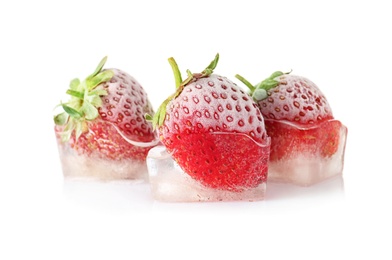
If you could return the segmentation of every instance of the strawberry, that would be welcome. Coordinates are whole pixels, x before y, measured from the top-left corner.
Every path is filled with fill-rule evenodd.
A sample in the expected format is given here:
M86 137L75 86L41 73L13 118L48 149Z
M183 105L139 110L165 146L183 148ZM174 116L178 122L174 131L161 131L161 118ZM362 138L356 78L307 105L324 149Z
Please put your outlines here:
M153 112L146 93L140 84L131 76L125 72L118 69L102 69L107 59L105 56L101 61L95 71L83 81L76 79L72 80L66 93L71 96L70 102L60 104L64 111L54 117L56 135L60 145L67 144L78 154L96 158L118 161L132 159L139 161L144 161L151 146L157 143L151 123L145 121L144 114Z
M169 59L176 81L177 91L162 103L153 119L153 125L158 128L160 139L179 166L194 179L209 188L239 192L249 188L253 188L266 181L267 173L267 165L269 153L269 140L264 127L264 120L256 104L248 94L227 78L213 73L219 58L218 53L215 58L203 72L193 74L188 70L188 76L186 80L182 80L177 64L173 58Z
M265 119L265 124L268 134L271 138L271 153L270 157L271 161L278 160L305 153L312 156L316 156L320 155L326 158L332 156L338 150L341 122L334 120L331 108L326 98L317 86L311 81L304 77L283 73L278 71L274 73L268 78L255 86L250 83L240 75L236 75L237 78L250 88L250 93L259 106L261 112Z

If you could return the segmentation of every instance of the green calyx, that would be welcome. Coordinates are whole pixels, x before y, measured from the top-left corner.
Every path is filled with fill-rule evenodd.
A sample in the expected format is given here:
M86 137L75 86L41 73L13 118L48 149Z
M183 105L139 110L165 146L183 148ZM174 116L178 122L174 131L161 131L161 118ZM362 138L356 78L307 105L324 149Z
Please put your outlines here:
M110 70L101 70L106 62L107 57L104 57L99 64L93 73L87 77L83 82L78 79L74 79L70 82L70 86L66 93L71 96L70 100L66 103L61 103L57 105L62 107L64 111L61 113L54 116L54 121L56 125L65 126L62 135L62 141L68 141L74 131L77 139L83 132L87 131L87 121L91 121L99 117L98 108L102 106L102 101L101 97L108 94L106 90L95 88L100 84L109 81L114 76L114 72Z
M291 73L291 71L286 73L284 73L280 71L273 72L270 76L256 85L254 86L248 81L243 77L241 75L237 74L234 76L238 79L248 87L250 91L250 93L249 93L255 101L260 101L268 97L267 92L267 91L279 85L279 81L275 80L275 78L280 76L283 75Z
M160 106L154 116L146 115L147 120L151 121L154 129L158 126L158 127L162 125L165 119L166 113L166 109L169 102L174 99L181 94L184 89L190 82L194 82L198 79L210 76L213 72L217 65L219 58L219 52L215 57L213 61L200 73L193 73L189 70L187 70L187 79L183 80L178 66L176 62L172 57L168 59L173 71L176 86L176 90L174 94L170 95Z

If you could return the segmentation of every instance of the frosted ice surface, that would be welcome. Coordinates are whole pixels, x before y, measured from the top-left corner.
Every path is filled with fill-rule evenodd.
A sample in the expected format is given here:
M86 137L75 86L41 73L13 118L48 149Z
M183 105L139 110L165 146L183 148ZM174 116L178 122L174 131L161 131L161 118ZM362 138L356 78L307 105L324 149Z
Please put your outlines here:
M269 166L268 181L275 182L284 182L304 186L309 186L315 184L332 177L342 174L344 163L344 157L347 133L347 128L343 125L341 125L339 143L338 149L335 154L330 157L326 158L312 154L302 154L300 153L288 159L284 159L276 161L270 161Z
M244 190L243 192L236 192L221 190L205 187L185 173L172 158L164 146L159 145L151 149L147 157L147 164L152 195L155 199L160 201L181 202L210 201L225 201L244 200L251 201L262 200L264 197L266 187L266 183L261 183L258 187Z
M118 161L87 156L88 155L78 155L67 143L60 143L58 146L61 163L64 177L71 178L90 178L104 180L136 179L144 180L148 180L147 167L145 162L128 159L123 159Z

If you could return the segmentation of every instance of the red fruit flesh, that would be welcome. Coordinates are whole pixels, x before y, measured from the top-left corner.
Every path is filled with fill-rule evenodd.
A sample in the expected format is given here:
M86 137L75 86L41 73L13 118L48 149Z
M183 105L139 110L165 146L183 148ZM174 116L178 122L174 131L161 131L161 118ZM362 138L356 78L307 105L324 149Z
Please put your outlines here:
M266 145L261 145L257 143L248 136L244 134L210 133L204 133L200 134L189 134L181 135L177 141L166 147L185 172L205 186L212 188L231 191L240 192L246 189L257 187L267 179L269 151L269 143Z
M335 154L338 149L339 143L341 123L336 120L329 120L313 127L305 128L288 122L265 119L265 125L268 133L271 138L271 149L270 160L275 161L289 159L297 157L300 154L310 157L319 157L328 158Z
M118 161L125 159L131 159L140 161L144 161L151 147L140 147L133 145L126 141L115 126L111 123L100 120L96 120L93 122L88 123L89 130L82 134L76 141L75 135L72 135L69 141L69 145L80 155ZM55 129L57 137L60 141L60 134L62 130L60 126L56 126ZM58 143L61 145L61 141Z

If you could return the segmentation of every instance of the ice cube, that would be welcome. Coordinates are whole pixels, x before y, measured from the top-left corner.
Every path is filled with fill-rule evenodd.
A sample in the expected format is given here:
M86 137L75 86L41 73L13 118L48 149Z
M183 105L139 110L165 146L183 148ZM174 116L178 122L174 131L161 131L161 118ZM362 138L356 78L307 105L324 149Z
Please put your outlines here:
M58 142L58 148L64 177L69 178L76 178L80 179L89 178L104 180L134 179L147 180L148 178L147 173L147 169L145 161L130 159L112 160L90 155L79 154L66 143Z
M208 201L234 201L241 200L252 201L263 200L266 189L266 182L268 166L269 146L269 138L268 145L261 146L255 142L248 136L245 137L235 133L233 136L227 136L224 138L230 138L232 142L236 142L238 138L246 138L248 145L257 150L257 155L262 155L263 158L257 158L250 156L254 161L248 161L249 165L253 165L255 170L252 174L264 176L256 187L238 187L237 191L211 187L205 185L195 178L193 178L182 169L172 157L165 147L161 145L153 148L149 151L147 158L147 164L152 195L156 200L170 202L185 202ZM247 155L243 154L243 160L247 160ZM233 154L242 152L236 151L230 151ZM241 172L236 173L241 175Z
M273 182L281 182L290 183L303 186L310 186L337 175L341 175L343 170L345 149L347 133L347 128L337 120L330 120L317 127L307 128L301 128L294 125L281 122L274 122L266 120L266 125L270 125L275 124L273 129L284 129L279 135L272 136L271 155L269 166L268 181ZM303 142L304 138L308 140Z

